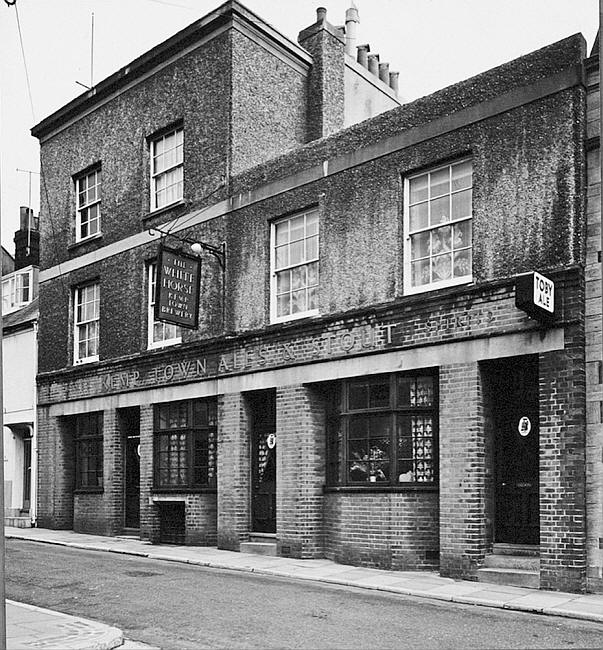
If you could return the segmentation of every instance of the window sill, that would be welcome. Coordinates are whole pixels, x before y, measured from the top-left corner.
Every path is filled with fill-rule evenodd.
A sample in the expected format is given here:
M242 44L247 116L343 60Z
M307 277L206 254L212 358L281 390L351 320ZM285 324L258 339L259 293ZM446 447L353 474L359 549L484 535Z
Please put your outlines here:
M270 325L280 325L296 321L307 318L314 318L320 315L319 310L313 310L311 311L301 312L297 314L284 317L273 317L270 322Z
M70 251L81 247L90 242L94 242L103 238L103 233L99 231L99 233L83 239L77 241L68 245L67 249Z
M97 355L96 357L92 357L74 361L73 366L76 367L98 362L99 361L99 357Z
M427 284L414 287L408 286L404 287L404 295L407 296L436 291L442 289L465 285L470 285L474 283L474 278L471 276L465 276L436 283ZM407 269L407 273L411 272Z
M165 487L154 487L152 490L151 500L168 500L173 496L191 494L199 494L208 493L213 494L217 493L217 487L179 487L175 488Z
M177 345L182 343L182 338L172 339L166 341L160 342L156 342L149 344L147 350L151 351L154 350L160 350L172 346Z
M364 494L378 492L396 493L411 492L435 492L439 491L439 483L433 483L427 484L410 483L402 485L375 485L333 486L325 486L323 489L324 493L360 493Z
M184 198L170 204L154 210L150 211L142 217L143 221L150 219L168 212L176 208L186 206L188 202Z

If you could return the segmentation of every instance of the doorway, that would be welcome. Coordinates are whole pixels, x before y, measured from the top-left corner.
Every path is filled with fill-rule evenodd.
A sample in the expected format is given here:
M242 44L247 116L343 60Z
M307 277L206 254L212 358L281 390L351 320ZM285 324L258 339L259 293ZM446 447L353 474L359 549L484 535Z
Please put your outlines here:
M522 545L539 545L539 410L538 387L538 360L536 356L513 357L493 363L490 368L493 425L494 423L495 496L494 543Z
M22 512L25 513L29 513L31 506L31 481L32 475L31 471L32 455L32 440L31 433L27 433L23 439L23 489Z
M140 447L139 414L138 408L120 409L121 429L123 433L124 448L124 529L139 529L140 525Z
M251 394L249 400L251 411L251 445L252 475L251 518L252 532L272 534L276 534L276 508L277 464L276 447L277 443L276 430L276 391L272 389Z

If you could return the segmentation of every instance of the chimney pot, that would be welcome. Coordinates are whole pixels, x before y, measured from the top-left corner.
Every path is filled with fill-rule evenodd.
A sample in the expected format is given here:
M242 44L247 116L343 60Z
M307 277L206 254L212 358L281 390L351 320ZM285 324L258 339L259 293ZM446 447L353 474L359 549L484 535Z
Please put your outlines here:
M394 91L396 95L398 95L399 87L399 72L390 72L389 75L389 84L390 88Z
M33 227L33 211L31 208L24 206L20 206L20 230L28 231L27 230Z
M359 22L358 10L354 7L350 7L346 12L345 25L345 52L352 57L354 54L354 49L357 36L357 26Z
M363 44L357 46L357 62L367 69L368 66L368 53L370 50L369 44Z
M389 84L389 63L379 63L379 76L380 80L387 84Z
M327 9L323 7L318 7L317 10L317 22L321 22L321 23L326 21Z
M379 72L379 54L368 54L368 70L374 75L378 76Z

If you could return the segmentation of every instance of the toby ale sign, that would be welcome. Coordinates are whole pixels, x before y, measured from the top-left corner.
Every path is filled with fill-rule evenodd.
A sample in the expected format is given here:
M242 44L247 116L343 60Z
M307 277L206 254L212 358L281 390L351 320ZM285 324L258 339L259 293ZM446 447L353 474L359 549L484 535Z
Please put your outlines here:
M526 312L529 316L542 322L550 322L554 316L555 310L555 286L553 281L546 277L536 272L519 275L516 279L516 293L515 300L516 306Z
M198 319L200 284L200 259L174 250L162 247L159 251L157 262L157 275L155 291L155 319L190 329L198 328Z

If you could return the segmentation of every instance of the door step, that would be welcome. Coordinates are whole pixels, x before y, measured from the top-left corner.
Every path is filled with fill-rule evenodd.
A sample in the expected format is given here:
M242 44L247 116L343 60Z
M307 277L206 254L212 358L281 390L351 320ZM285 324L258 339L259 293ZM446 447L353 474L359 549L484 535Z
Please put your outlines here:
M495 545L494 553L485 557L484 566L477 571L477 581L497 584L533 588L537 590L540 586L540 562L538 554L532 551L539 547L518 547L514 545Z
M277 556L277 550L276 535L268 533L250 533L249 537L249 541L240 543L240 552L269 556Z
M500 555L525 556L539 557L540 553L540 549L539 545L518 544L502 543L495 543L493 546L493 555Z
M27 516L18 516L14 517L4 517L4 525L9 527L24 528L28 528L32 527L31 517Z

